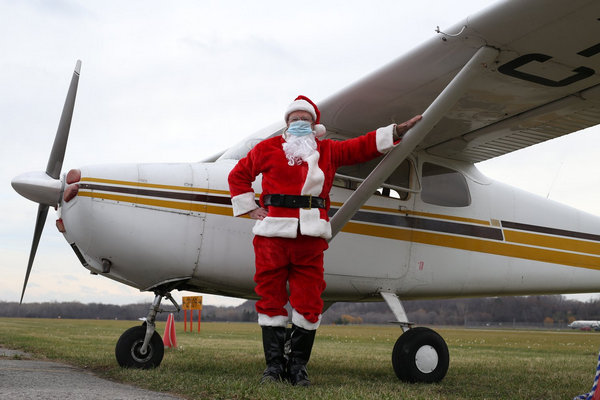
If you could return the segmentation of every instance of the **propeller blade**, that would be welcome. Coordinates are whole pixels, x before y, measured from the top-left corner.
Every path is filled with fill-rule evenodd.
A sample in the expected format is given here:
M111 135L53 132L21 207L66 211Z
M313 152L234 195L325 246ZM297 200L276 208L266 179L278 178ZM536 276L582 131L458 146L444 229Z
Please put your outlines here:
M14 179L12 183L15 190L26 197L39 203L37 216L31 249L20 301L22 302L35 257L43 229L48 215L49 205L58 206L62 185L59 179L66 149L75 102L81 66L81 61L77 60L64 105L55 138L46 169L46 173L36 173L24 174Z
M46 169L46 173L51 177L58 180L61 171L67 144L73 112L77 89L81 66L81 61L77 60L76 66L73 74L65 102L57 131Z
M44 204L39 204L36 222L32 244L29 259L28 265L25 278L21 296L20 303L21 304L23 299L35 256L41 236L46 220L49 208L49 206Z

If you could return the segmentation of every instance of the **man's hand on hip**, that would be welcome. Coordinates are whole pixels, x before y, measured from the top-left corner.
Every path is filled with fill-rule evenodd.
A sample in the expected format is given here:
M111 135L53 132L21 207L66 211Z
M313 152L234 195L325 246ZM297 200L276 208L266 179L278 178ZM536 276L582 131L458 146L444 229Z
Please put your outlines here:
M268 211L264 208L260 207L258 208L253 210L249 212L248 211L248 216L253 219L262 220L268 215Z

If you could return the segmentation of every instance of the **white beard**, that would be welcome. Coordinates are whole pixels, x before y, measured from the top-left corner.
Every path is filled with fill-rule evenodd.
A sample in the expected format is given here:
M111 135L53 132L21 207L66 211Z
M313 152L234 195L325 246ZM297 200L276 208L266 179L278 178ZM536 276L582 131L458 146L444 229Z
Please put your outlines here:
M287 157L289 166L299 165L315 152L317 147L316 139L314 134L310 134L308 135L299 137L291 135L287 136L285 143L283 143L283 149Z

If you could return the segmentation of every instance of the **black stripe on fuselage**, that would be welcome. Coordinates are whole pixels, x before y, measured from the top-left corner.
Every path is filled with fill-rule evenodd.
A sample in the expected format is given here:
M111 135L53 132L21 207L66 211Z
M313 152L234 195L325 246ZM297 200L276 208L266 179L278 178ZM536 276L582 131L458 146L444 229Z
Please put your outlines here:
M112 192L142 196L166 198L185 201L222 204L230 205L232 200L228 197L213 196L206 194L179 192L166 191L129 187L113 186L90 184L85 183L80 185L81 189L95 190L108 192Z
M501 221L502 227L512 229L523 231L527 231L539 233L549 234L559 236L590 240L595 241L600 241L600 235L593 234L581 232L572 231L541 226L532 225L508 221Z
M409 216L385 214L372 212L358 211L352 218L353 221L365 222L391 226L438 232L496 240L502 241L504 239L501 229L496 228L460 223L415 217ZM329 212L330 218L334 215L337 209L331 208Z

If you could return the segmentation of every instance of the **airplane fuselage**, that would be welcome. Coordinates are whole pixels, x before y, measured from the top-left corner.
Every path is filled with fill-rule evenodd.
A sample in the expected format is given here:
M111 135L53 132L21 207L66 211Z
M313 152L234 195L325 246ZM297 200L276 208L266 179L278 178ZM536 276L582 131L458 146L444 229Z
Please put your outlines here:
M379 291L393 292L403 299L530 294L535 293L572 293L597 291L600 281L600 233L600 218L488 179L471 164L445 160L421 154L411 159L411 191L397 197L375 194L332 241L325 257L326 302L380 300ZM77 196L68 202L63 201L59 211L66 230L65 237L79 255L86 268L98 273L110 266L105 276L145 291L170 283L180 289L254 299L252 232L253 219L232 217L227 177L235 161L225 160L211 163L97 165L83 168ZM332 214L353 191L339 186L331 191ZM454 189L444 187L444 181L457 178L444 175L448 171L457 172L466 193L454 193ZM255 193L260 193L260 176L254 184ZM440 193L430 193L433 184L442 189ZM425 178L422 171L433 168L434 172ZM436 166L443 166L441 175Z
M574 329L588 330L592 330L592 329L596 331L600 330L600 321L590 320L576 320L569 324L568 327Z

